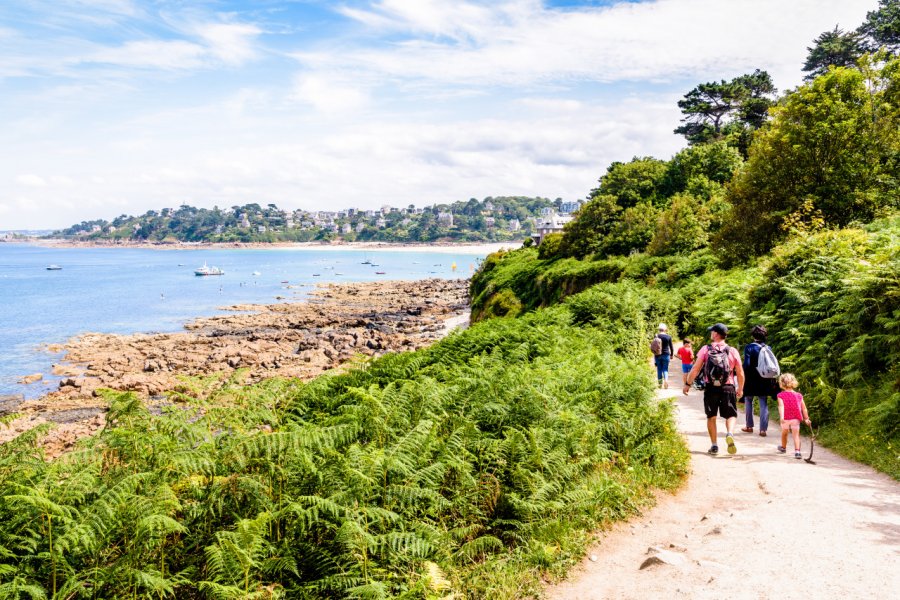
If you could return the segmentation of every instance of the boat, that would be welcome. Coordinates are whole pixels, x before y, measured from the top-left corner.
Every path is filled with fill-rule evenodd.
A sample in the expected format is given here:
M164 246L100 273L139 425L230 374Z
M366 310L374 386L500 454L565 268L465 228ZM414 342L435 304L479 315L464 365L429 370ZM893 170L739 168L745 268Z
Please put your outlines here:
M376 271L375 274L382 275L386 274L386 272L382 271Z
M315 273L311 276L315 277L319 277L321 275L317 273Z
M262 274L258 271L253 271L252 274L252 276L259 276Z
M46 270L50 270L53 271L58 270L62 270L62 267L58 265L54 264L53 264L46 266Z
M204 262L203 266L195 270L195 276L207 276L224 275L224 271L219 268L215 266L210 267Z

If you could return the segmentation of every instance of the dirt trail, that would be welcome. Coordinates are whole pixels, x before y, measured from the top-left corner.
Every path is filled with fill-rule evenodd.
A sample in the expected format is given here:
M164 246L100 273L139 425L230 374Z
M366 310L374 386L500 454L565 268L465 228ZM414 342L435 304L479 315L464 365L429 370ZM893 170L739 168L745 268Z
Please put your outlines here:
M679 426L692 454L692 473L686 486L675 495L661 495L657 506L640 518L603 532L581 566L572 571L568 580L546 590L552 600L679 598L704 599L743 599L900 598L900 484L886 476L816 445L813 465L776 452L781 430L777 422L770 423L768 437L738 431L744 419L741 407L735 439L738 452L733 458L724 453L724 423L720 418L719 445L723 453L716 457L705 454L710 444L702 408L702 391L683 396L679 389L659 390L660 398L676 398ZM656 553L663 561L641 569L643 562ZM670 381L674 388L681 377L673 368ZM804 457L808 455L808 439L803 440ZM666 552L647 551L653 547Z

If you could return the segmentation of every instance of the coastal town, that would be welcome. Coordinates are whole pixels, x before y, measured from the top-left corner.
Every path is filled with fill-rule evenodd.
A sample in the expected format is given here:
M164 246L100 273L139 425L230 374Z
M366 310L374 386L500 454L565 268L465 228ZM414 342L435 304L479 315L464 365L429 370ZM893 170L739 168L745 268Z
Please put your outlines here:
M52 233L50 237L79 241L104 243L149 242L168 243L245 242L420 242L498 242L533 238L537 244L547 234L561 232L582 204L583 200L565 201L560 198L552 201L546 198L509 197L503 196L423 207L383 205L380 209L347 208L339 210L283 210L273 203L264 206L254 203L223 209L206 209L183 205L176 209L151 210L140 216L122 215L111 220L102 219L86 221ZM5 239L14 239L16 233L6 232Z

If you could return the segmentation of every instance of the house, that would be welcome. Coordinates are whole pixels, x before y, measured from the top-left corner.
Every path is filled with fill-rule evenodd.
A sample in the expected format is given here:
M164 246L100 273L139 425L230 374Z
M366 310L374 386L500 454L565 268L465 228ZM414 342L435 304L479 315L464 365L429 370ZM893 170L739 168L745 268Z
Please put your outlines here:
M440 226L449 227L453 227L454 222L452 213L444 212L439 212L438 214L437 221Z
M342 226L341 231L343 234L347 234L351 233L352 229L352 227L350 223L346 223Z
M266 226L260 225L258 227L258 232L261 233L265 233L267 230Z
M376 221L375 225L379 228L385 228L386 226L386 220L383 218L378 218Z
M250 222L248 216L244 213L241 218L240 227L245 229L250 227Z
M568 214L575 213L580 208L583 203L583 200L576 200L574 201L565 201L561 203L560 208L560 214Z
M360 221L361 222L358 222L355 228L356 233L361 233L366 228L366 224L364 222Z
M536 231L532 236L536 244L539 245L545 236L552 233L562 233L565 224L574 219L571 215L558 215L554 212L549 215L536 220Z
M516 232L521 230L521 224L519 220L514 218L508 222L507 226L508 230L512 232Z
M495 222L496 222L494 217L486 217L485 219L485 223L488 228L492 228L495 226Z
M494 204L490 201L486 201L484 204L484 210L493 212L494 208Z

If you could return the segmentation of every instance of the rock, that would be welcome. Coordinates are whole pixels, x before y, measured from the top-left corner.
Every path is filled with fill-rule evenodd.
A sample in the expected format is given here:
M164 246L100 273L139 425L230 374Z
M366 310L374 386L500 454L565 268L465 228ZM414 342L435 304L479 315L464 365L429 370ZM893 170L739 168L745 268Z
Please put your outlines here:
M687 559L682 555L663 549L653 547L647 550L654 553L643 561L639 569L641 570L658 565L667 565L677 567L681 567L687 564Z
M35 373L22 377L19 381L19 383L24 384L30 384L43 379L43 374L39 373Z
M720 526L715 526L709 531L704 535L710 536L708 535L719 535L723 532Z
M598 559L599 558L595 555L591 555L590 554L589 559L592 562L596 562Z
M228 366L234 369L238 368L242 362L242 358L239 356L232 356L227 359Z

